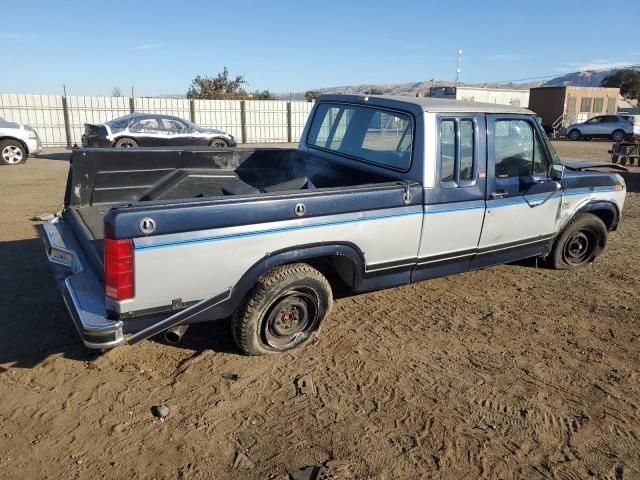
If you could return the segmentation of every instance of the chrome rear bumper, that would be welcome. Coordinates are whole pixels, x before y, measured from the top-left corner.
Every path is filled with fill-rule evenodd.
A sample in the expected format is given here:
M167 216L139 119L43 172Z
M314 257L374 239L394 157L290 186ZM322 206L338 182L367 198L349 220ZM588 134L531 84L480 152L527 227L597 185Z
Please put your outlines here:
M43 223L41 236L44 242L47 255L57 282L70 315L83 342L88 348L97 349L107 349L124 343L123 328L123 322L108 319L105 315L105 297L101 283L91 269L86 268L87 262L71 228L61 217Z

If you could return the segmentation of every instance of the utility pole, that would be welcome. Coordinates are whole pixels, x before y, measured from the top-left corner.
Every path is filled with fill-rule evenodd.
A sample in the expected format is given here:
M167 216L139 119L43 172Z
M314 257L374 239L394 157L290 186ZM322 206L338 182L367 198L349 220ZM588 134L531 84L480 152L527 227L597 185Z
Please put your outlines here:
M456 62L456 71L455 82L456 88L459 84L459 82L461 71L461 61L463 52L462 49L458 49L457 53Z

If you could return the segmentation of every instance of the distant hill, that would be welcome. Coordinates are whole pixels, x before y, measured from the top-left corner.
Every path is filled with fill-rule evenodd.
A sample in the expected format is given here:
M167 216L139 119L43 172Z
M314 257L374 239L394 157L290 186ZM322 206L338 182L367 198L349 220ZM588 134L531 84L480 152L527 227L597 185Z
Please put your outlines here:
M416 82L376 84L364 84L321 88L311 89L318 91L323 94L364 94L370 91L375 90L381 91L385 94L390 95L416 96L418 92L427 97L431 86L439 87L446 86L454 86L456 82L441 80L425 80ZM472 84L460 83L460 86L492 88L515 89L521 89L525 90L535 86L540 86L540 81L535 83L519 84L504 84L488 83ZM293 92L289 94L281 93L275 93L276 98L286 100L304 100L304 92Z
M620 68L613 68L606 70L589 70L571 73L557 77L544 83L543 86L572 86L595 87L600 86L603 79L608 76L616 73ZM639 69L640 67L635 67Z

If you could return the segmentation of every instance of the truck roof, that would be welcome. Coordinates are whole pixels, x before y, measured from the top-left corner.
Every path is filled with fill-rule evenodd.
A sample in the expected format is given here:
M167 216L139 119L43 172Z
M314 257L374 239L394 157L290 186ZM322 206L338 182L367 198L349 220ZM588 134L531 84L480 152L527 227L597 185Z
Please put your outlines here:
M414 110L419 109L425 112L457 112L480 113L519 114L533 114L533 112L525 108L498 104L455 100L426 97L418 97L387 95L360 95L329 94L318 97L317 102L328 102L355 103L373 105L384 107L399 107L398 102Z

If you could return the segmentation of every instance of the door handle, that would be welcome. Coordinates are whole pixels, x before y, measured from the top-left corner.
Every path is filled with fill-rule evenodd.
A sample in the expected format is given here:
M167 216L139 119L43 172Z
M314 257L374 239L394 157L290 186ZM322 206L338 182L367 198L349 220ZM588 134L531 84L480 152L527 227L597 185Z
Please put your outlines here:
M502 190L498 191L492 192L490 194L490 198L495 200L496 199L500 199L504 198L507 194L507 192Z

